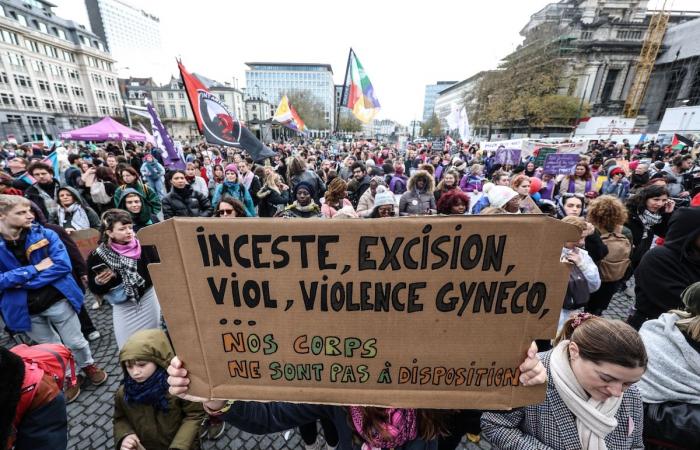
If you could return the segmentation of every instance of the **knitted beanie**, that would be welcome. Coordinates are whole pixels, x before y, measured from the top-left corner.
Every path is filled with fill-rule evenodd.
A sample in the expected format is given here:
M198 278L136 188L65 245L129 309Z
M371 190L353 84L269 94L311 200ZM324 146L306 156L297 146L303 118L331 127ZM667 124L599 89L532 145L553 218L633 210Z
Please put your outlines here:
M501 208L506 205L509 201L518 195L516 191L511 188L507 186L502 186L491 183L487 183L483 188L483 192L487 195L490 205L497 208Z
M381 185L377 187L374 203L374 208L387 205L395 205L395 201L393 193L384 186Z
M238 176L239 172L236 165L233 163L229 163L225 168L225 172L234 171Z

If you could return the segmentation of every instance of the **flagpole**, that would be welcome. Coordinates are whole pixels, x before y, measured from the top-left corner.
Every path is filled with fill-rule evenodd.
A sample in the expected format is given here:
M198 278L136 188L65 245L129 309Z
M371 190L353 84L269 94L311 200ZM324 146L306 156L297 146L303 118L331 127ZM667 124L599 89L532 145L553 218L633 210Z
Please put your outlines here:
M339 123L340 110L343 106L343 101L345 97L346 90L347 84L347 79L350 67L351 59L353 53L352 46L349 51L348 58L346 66L346 71L343 84L343 88L341 94L341 98L336 112L335 131L336 132L338 131Z

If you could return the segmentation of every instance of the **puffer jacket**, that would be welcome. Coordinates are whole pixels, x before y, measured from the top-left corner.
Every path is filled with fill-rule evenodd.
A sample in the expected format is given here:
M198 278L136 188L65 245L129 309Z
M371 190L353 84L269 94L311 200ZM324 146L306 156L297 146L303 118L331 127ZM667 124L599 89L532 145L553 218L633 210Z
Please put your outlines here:
M213 209L208 199L200 192L192 190L191 186L187 185L182 189L177 189L173 188L169 194L164 197L162 202L164 218L167 219L174 217L209 217L213 214Z
M290 187L293 192L294 188L298 183L303 182L309 183L312 187L314 191L313 196L315 202L319 204L319 199L324 195L326 190L326 186L322 179L312 170L308 169L299 174L292 176L290 182Z
M433 177L426 171L419 170L415 172L413 176L409 179L408 187L408 191L402 195L399 204L399 212L401 216L415 215L436 214L436 202L433 193L435 185ZM425 190L420 192L416 189L416 180L422 177L426 179Z
M130 434L136 434L144 448L151 450L194 450L200 447L198 438L200 426L205 414L201 404L186 401L165 393L168 403L168 412L157 411L152 405L126 402L123 385L121 385L115 395L115 403L113 419L113 432L116 450L120 448L122 440ZM131 360L147 361L155 363L160 369L167 370L170 361L175 355L164 332L158 329L150 329L137 332L132 335L121 350L119 356L120 365L124 371L124 377L128 376L124 363Z

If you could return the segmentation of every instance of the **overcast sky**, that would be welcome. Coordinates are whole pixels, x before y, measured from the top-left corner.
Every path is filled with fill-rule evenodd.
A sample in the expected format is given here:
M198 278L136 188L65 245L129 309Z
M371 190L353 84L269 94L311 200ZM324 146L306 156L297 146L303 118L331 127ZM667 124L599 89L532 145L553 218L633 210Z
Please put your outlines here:
M152 74L160 84L178 73L174 57L180 56L188 70L221 81L228 81L237 76L241 88L245 86L245 62L264 61L326 63L332 65L336 84L342 84L348 50L352 46L370 78L382 107L379 118L389 118L405 124L414 119L421 120L425 85L441 80L462 80L482 70L495 68L500 59L515 49L522 39L519 33L532 15L551 1L543 0L448 0L408 1L262 0L250 1L206 0L189 1L173 0L130 0L129 3L159 17L164 54L171 57L158 74ZM53 0L58 6L56 14L90 26L83 0ZM674 0L673 9L700 9L698 0ZM650 0L650 7L657 7L662 0Z

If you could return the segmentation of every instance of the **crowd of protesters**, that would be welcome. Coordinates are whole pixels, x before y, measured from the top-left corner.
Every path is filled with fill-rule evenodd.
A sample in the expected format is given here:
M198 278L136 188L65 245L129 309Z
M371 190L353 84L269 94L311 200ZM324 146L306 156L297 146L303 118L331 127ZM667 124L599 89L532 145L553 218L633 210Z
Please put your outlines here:
M700 170L698 159L700 146L676 148L649 143L631 148L627 143L592 142L569 174L546 173L536 153L515 164L499 164L496 152L485 152L479 145L459 142L448 148L408 144L406 149L368 139L350 143L316 140L275 143L275 158L254 162L244 151L195 143L184 147L184 169L169 168L161 150L149 146L61 146L58 167L43 161L50 149L9 145L0 150L0 291L0 310L6 333L19 343L62 344L71 351L80 372L77 381L57 389L55 377L35 376L30 402L26 401L28 379L37 374L19 352L0 348L0 373L5 382L0 398L0 449L61 449L67 446L65 405L79 397L82 384L102 385L109 375L93 361L89 341L100 337L84 305L86 296L97 298L92 308L111 307L123 381L114 396L114 447L122 450L197 449L203 439L218 439L227 423L250 433L264 434L298 427L306 449L455 449L464 434L474 441L483 436L497 449L574 449L700 448ZM225 218L261 217L276 220L307 218L363 220L393 217L480 214L545 214L576 227L581 237L562 247L561 261L572 267L555 340L534 342L521 367L523 385L548 383L545 402L507 412L393 409L367 407L209 400L187 396L188 372L171 347L147 266L158 257L138 240L136 231L172 217ZM621 290L636 299L626 321L602 318L615 294ZM89 227L100 231L100 244L84 259L71 236Z

